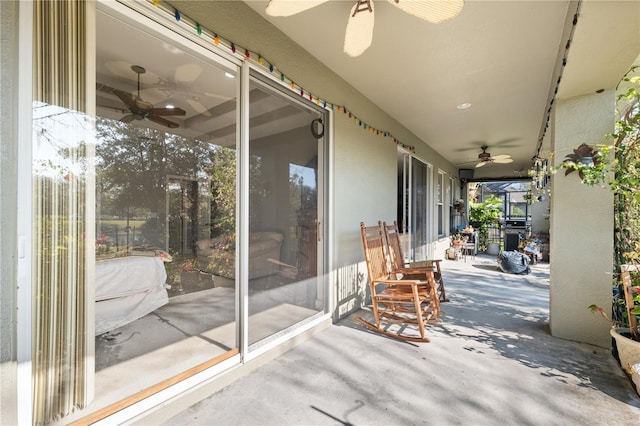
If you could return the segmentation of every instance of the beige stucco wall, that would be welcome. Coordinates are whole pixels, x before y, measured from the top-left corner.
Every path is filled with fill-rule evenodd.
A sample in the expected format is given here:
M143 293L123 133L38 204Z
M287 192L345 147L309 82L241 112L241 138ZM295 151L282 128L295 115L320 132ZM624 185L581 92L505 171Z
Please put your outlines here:
M536 200L530 205L531 217L531 228L533 233L549 232L550 226L550 221L549 214L550 208L549 195L545 193L538 195L534 195L534 197L541 196L543 200Z
M553 336L590 343L605 347L610 347L609 324L600 317L589 312L588 306L595 303L607 309L611 304L613 232L613 199L608 187L592 187L582 184L576 172L564 177L564 171L560 171L553 177L551 192L551 248L552 258L550 276L551 281L550 300L550 325ZM604 135L613 131L614 117L615 93L610 90L603 93L587 95L557 102L552 126L553 136L554 165L560 164L567 154L582 143L593 145L605 143Z

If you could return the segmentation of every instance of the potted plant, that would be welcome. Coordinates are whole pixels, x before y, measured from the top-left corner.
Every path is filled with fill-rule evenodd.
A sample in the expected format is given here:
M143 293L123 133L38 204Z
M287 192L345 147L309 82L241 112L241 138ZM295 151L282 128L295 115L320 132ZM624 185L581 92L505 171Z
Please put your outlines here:
M623 369L627 372L635 385L637 391L640 395L640 329L637 318L640 314L640 267L636 265L621 265L620 283L619 287L625 297L618 299L623 306L621 319L617 321L611 320L604 309L594 304L588 307L592 313L598 313L612 324L610 333L614 341L614 353Z
M451 246L455 248L461 248L463 243L463 240L461 235L460 234L456 234L452 236Z

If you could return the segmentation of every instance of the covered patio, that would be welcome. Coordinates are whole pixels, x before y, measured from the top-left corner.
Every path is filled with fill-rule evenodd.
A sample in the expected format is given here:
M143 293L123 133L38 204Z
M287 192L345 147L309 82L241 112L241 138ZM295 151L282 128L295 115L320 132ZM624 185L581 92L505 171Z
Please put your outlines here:
M547 424L636 424L640 414L639 396L611 355L610 324L588 310L588 305L612 306L613 196L608 187L588 187L576 176L553 173L578 146L599 146L614 127L616 98L621 78L640 60L640 3L626 0L466 1L458 17L437 26L397 9L398 0L357 0L376 7L372 45L358 57L343 52L349 9L356 1L310 1L317 6L288 17L266 14L268 1L100 0L0 1L3 19L2 104L8 114L2 114L2 244L2 382L0 424ZM358 223L398 222L408 242L407 260L443 259L456 232L470 229L471 185L491 181L527 181L531 186L532 232L548 235L552 263L533 264L530 276L510 275L497 270L495 256L481 255L442 262L447 293L442 322L426 327L430 343L410 344L372 333L355 319L370 316L368 282ZM121 296L128 298L148 269L136 278L104 279L103 267L113 256L124 257L150 255L160 274L153 287L166 308L151 307L139 329L99 330L99 310ZM173 342L151 347L148 338L170 336L157 326L167 326L184 352L173 351ZM104 280L116 285L107 297L97 292ZM282 323L253 315L276 311ZM266 241L271 253L251 250ZM127 359L121 345L131 344Z
M253 424L489 424L636 424L640 414L640 400L608 349L553 337L549 333L549 264L534 264L530 275L513 275L498 271L495 257L481 254L471 261L444 261L443 272L450 302L443 304L443 323L427 326L430 343L415 344L398 341L366 330L353 317L369 312L357 312L208 398L178 414L163 410L143 420L147 423L163 422L168 425Z

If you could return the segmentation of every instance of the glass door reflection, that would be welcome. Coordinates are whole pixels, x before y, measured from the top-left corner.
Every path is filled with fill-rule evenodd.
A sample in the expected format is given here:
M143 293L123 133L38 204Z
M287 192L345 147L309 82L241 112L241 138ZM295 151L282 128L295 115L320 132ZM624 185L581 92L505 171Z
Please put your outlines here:
M289 99L256 80L252 80L250 99L251 108L249 154L250 159L249 186L248 286L249 298L248 343L253 344L323 311L325 300L319 273L321 239L318 232L321 203L321 172L318 160L322 144L310 131L310 123L322 116L320 112Z

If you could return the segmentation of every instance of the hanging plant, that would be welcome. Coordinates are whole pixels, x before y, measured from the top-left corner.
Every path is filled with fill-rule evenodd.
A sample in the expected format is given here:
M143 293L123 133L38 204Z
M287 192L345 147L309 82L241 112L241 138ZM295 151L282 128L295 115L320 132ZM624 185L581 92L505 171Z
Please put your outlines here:
M590 185L594 185L605 181L606 175L607 157L609 153L609 147L605 145L595 148L587 144L583 143L570 154L566 156L560 167L565 169L565 177L576 170L583 183Z

